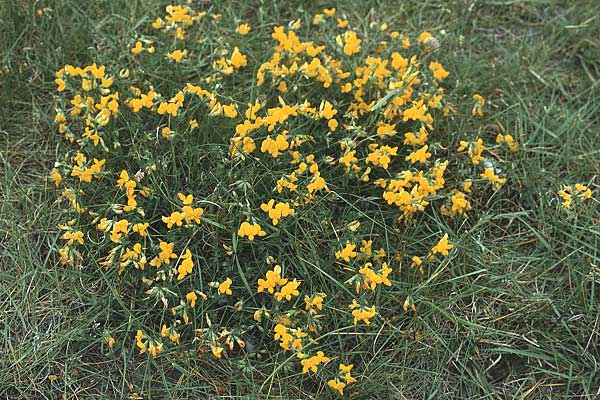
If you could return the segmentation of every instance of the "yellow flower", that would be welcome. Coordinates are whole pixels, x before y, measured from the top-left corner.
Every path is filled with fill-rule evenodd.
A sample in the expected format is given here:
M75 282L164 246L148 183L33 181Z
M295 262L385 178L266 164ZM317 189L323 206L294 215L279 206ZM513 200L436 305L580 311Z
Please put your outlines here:
M359 321L363 321L366 325L370 325L370 319L377 315L376 309L374 305L369 308L358 304L354 298L353 301L349 306L352 310L352 314L354 318L354 325L357 325Z
M84 243L83 236L83 232L79 231L71 232L72 231L68 231L63 234L62 239L63 239L67 240L67 245L71 245L75 242L76 242L82 245Z
M62 177L56 168L55 167L52 171L52 175L51 176L54 183L56 187L59 187L62 181Z
M499 133L496 138L496 143L500 144L501 143L506 142L507 145L512 152L517 152L519 147L519 145L515 142L513 137L511 136L513 135L504 135L501 133Z
M379 166L387 170L392 159L392 157L397 155L398 146L392 147L385 145L380 147L376 148L370 153L368 155L365 161L376 166Z
M300 286L301 282L295 279L289 282L282 287L280 291L275 293L278 302L285 298L289 302L293 296L298 296L300 292L296 289Z
M240 52L238 48L239 47L235 47L233 51L230 59L229 62L234 68L238 69L247 65L247 57Z
M291 341L293 340L293 336L288 333L288 328L284 325L280 323L275 326L274 331L275 332L274 336L274 340L280 340L280 346L284 349L289 350L291 346Z
M418 267L421 269L422 268L422 264L423 262L421 258L417 256L413 256L411 260L412 261L411 266L411 268Z
M395 129L397 125L393 124L390 124L384 123L380 121L377 125L377 134L380 139L384 139L384 138L393 136L397 133Z
M247 35L250 32L251 28L249 24L243 23L245 24L241 24L236 28L236 32L243 36Z
M288 278L281 278L281 266L277 265L273 268L275 269L266 272L266 279L258 279L258 287L257 292L261 293L265 290L272 294L274 293L274 290L277 285L284 285L288 282Z
M423 43L424 41L432 36L429 32L425 31L426 32L422 32L419 37L418 40L419 43Z
M55 117L54 122L58 124L64 123L66 122L66 118L64 114L60 113L57 113Z
M577 192L580 192L576 194L583 199L588 199L592 197L592 190L583 184L578 183L574 185Z
M234 118L238 116L236 105L233 103L229 105L224 105L222 106L224 115L229 118Z
M239 237L245 237L247 236L249 240L253 241L256 235L262 237L266 235L266 232L262 230L259 224L255 223L256 224L251 224L245 221L240 225L238 232Z
M163 23L163 22L162 18L158 18L150 25L155 29L160 29L162 27Z
M346 365L342 363L340 363L339 368L340 372L344 375L344 379L348 385L349 384L356 382L356 378L352 377L351 375L351 371L353 367L353 364Z
M325 294L318 294L311 297L307 296L304 297L305 304L305 308L306 310L311 312L311 314L316 314L318 309L320 312L323 308L323 304L322 304L324 300Z
M203 208L198 207L197 209L187 205L182 208L183 215L187 224L194 222L198 224L200 223L200 218L203 214L204 212Z
M261 322L263 317L267 317L267 319L270 315L270 313L263 307L261 308L256 310L253 315L253 319L258 322Z
M356 245L352 244L348 241L347 241L345 246L342 250L335 253L336 259L340 259L340 258L344 259L345 262L350 262L350 258L353 258L357 256L357 252L354 251L356 247Z
M281 134L277 135L277 138L273 139L268 135L263 141L261 145L261 152L263 153L268 152L272 157L277 158L280 151L288 150L289 144L287 141L287 131L283 131Z
M171 260L177 258L177 254L173 253L174 243L170 243L161 241L159 244L160 251L157 257L154 258L149 264L158 268L163 264L169 265Z
M417 120L426 123L431 123L433 119L429 113L426 105L425 105L423 100L418 100L420 101L415 102L411 107L403 111L403 121L406 122L410 120L416 121Z
M307 185L307 191L311 194L316 191L321 190L326 188L326 183L325 179L321 177L319 173L317 172L314 176L312 182Z
M467 179L463 181L462 186L464 191L468 193L472 193L472 181L471 179Z
M495 173L493 168L486 168L483 173L480 174L481 177L486 179L491 183L492 183L494 189L497 190L502 184L506 182L506 178L502 178L500 177Z
M356 164L358 162L358 158L355 156L356 152L356 150L351 150L346 152L343 156L339 158L339 163L344 165L345 167L346 172L349 172L352 166Z
M142 354L146 351L147 347L147 345L144 341L145 337L142 331L141 330L137 330L136 337L136 345L140 350L140 354Z
M150 345L148 347L148 352L153 356L151 357L156 358L157 355L162 352L163 348L163 343L158 342L150 341Z
M443 255L444 256L448 256L448 250L450 250L455 247L454 246L448 242L448 236L447 232L433 248L432 250L432 254L436 254L439 253Z
M59 78L58 78L54 81L57 85L57 92L61 92L65 90L66 84L66 83L63 79Z
M170 140L171 138L171 132L172 132L170 128L168 127L163 127L161 131L161 135L166 139Z
M211 344L211 351L214 357L219 359L222 357L222 353L224 349L224 348L215 344Z
M266 204L261 204L261 210L268 213L269 216L272 220L273 225L277 225L280 219L294 214L294 209L292 208L286 203L279 202L274 206L276 200L272 199Z
M428 145L426 145L421 148L409 154L406 158L406 160L410 161L412 165L416 162L426 163L427 159L431 156L431 153L427 152L428 148Z
M145 237L148 235L147 230L148 226L149 228L149 223L137 223L132 226L132 231L138 233L141 237Z
M330 130L330 131L335 132L338 126L338 121L335 119L330 119L328 122L328 126Z
M192 271L194 264L193 265L192 255L189 249L186 249L186 252L182 256L181 258L182 260L178 268L178 274L179 272L177 279L180 280L184 279L186 275L190 274Z
M186 300L190 303L190 307L193 308L195 307L197 299L198 298L195 292L194 293L193 291L186 294Z
M193 201L193 195L191 194L185 195L182 193L178 193L178 197L180 201L181 201L183 205L191 205Z
M313 19L312 24L316 26L320 24L324 19L324 14L318 13L314 15Z
M405 133L405 138L403 143L408 145L417 146L422 146L426 142L428 138L428 134L426 130L422 127L419 131L418 136L414 133L413 132L409 132Z
M110 348L111 350L116 342L116 340L111 336L105 336L104 339L105 343L109 346L109 350Z
M429 66L429 69L434 73L434 77L436 80L440 80L446 78L449 74L443 67L441 63L435 62L431 62Z
M343 36L343 50L344 54L350 56L359 52L360 50L360 45L362 40L358 38L355 32L349 29ZM342 45L342 38L338 35L336 38L338 45Z
M167 57L177 63L181 62L182 59L188 54L188 50L184 48L183 52L182 50L175 50L171 53L167 53Z
M328 362L330 358L324 355L323 351L318 351L316 355L311 357L305 358L301 360L301 364L303 368L303 375L309 371L316 373L318 369L319 364L323 363L324 364Z
M459 191L454 194L450 197L451 203L451 211L452 215L458 214L463 216L466 215L466 211L468 211L472 208L470 203L467 199L464 193Z
M115 243L119 241L124 234L126 236L129 232L129 225L128 220L124 219L117 222L113 225L112 231L110 237L111 241L115 242Z
M461 152L468 148L467 153L471 159L473 164L476 165L480 163L483 159L482 153L486 148L481 138L479 138L474 142L460 141L459 146L456 151Z
M330 387L333 389L338 391L340 395L344 395L343 391L346 386L346 383L342 382L337 379L332 379L327 382L329 387Z
M328 120L332 118L336 113L337 115L337 111L329 101L325 100L326 101L322 101L320 106L319 113L320 114L322 118L324 118Z
M162 216L162 221L166 224L168 229L171 229L174 225L178 226L182 226L184 218L184 214L180 213L182 212L174 211L176 212L172 212L170 216Z
M143 51L143 45L141 41L137 41L134 47L132 48L131 49L131 53L134 54L138 54Z
M556 193L560 196L563 201L561 204L561 207L568 209L572 208L573 201L576 200L582 202L592 197L593 193L591 189L584 185L577 182L574 186L570 185L565 186Z
M229 278L227 278L227 279L218 285L218 293L221 294L232 295L232 290L230 289L232 282L233 281Z

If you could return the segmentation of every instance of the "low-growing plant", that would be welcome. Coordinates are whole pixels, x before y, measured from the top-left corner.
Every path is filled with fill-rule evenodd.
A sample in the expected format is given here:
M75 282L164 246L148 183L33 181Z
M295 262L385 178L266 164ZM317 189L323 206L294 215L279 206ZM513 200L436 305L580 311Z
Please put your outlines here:
M396 32L384 23L358 28L328 8L309 21L295 20L283 25L254 27L241 22L226 35L220 14L170 4L162 17L138 29L118 65L67 66L57 71L56 126L66 141L66 150L51 172L63 218L58 261L68 267L101 270L115 282L115 300L129 308L131 331L122 328L121 320L103 327L106 353L116 346L137 346L141 356L157 357L184 349L194 349L199 357L236 358L243 352L259 360L279 351L288 352L297 372L311 375L341 394L360 378L360 361L353 358L353 348L374 346L378 328L395 326L419 311L419 281L446 268L460 245L453 240L454 232L476 223L490 196L502 195L513 153L518 152L521 140L503 131L501 125L484 123L486 100L475 92L466 99L443 87L450 75L443 65L443 40L427 32ZM575 184L559 192L565 208L593 196L587 187ZM255 32L270 30L272 43L253 40Z

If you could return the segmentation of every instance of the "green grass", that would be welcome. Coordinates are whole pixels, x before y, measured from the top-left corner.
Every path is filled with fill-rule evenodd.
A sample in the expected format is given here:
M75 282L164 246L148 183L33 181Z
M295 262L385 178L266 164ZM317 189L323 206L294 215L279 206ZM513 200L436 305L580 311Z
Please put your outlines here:
M432 210L432 223L409 226L401 235L389 228L390 236L410 238L407 247L420 250L440 232L449 232L458 250L422 279L404 268L379 304L385 318L380 330L344 330L335 338L343 352L360 360L360 383L346 391L354 398L431 399L442 398L497 399L594 398L600 394L600 213L597 198L600 168L600 25L600 4L593 0L573 2L533 1L368 2L340 3L338 8L365 29L371 21L388 22L392 28L409 32L445 30L440 58L452 76L447 91L467 104L475 91L492 102L482 126L496 123L524 144L507 172L509 183L476 207L482 210L477 221L448 224ZM0 396L7 398L125 398L138 391L150 398L334 398L330 390L301 374L290 361L291 353L254 354L220 362L195 356L194 349L167 354L154 360L138 356L130 341L136 331L132 319L138 305L124 303L114 273L100 269L74 270L57 264L51 249L57 249L60 212L44 180L61 154L58 135L54 131L54 71L66 64L81 65L95 61L116 68L123 60L135 28L152 20L164 2L112 0L88 2L65 0L48 3L52 9L44 18L34 17L38 2L0 2L0 181ZM203 169L222 160L213 152L198 160L195 155L201 147L216 143L217 128L187 151L188 165L170 165L172 186L215 187L212 200L235 207L246 189L261 192L271 183L249 176L250 187L241 185L232 190L220 180L227 168ZM320 11L325 4L313 1L297 7L262 0L257 7L232 1L217 7L227 21L247 21L255 28L263 27L266 53L272 24ZM303 277L313 273L316 261L332 257L306 238L282 249L273 244L272 253L294 265ZM575 214L561 211L556 193L562 183L584 182L596 191L596 198ZM288 238L309 237L315 232L335 243L335 231L316 222L321 216L309 208ZM377 210L367 201L340 190L335 210L349 220L362 217L360 209ZM100 339L109 320L113 329L129 334L129 343L107 355ZM220 268L215 242L206 237L203 246L210 255L203 267L210 271ZM314 286L339 290L338 283L322 272L314 274ZM418 300L419 310L413 317L400 311L407 294ZM450 122L445 128L449 133L479 127ZM370 216L373 224L390 217L380 211ZM271 339L257 337L254 344L259 348ZM182 170L191 182L177 182ZM239 264L226 266L236 273L243 270Z

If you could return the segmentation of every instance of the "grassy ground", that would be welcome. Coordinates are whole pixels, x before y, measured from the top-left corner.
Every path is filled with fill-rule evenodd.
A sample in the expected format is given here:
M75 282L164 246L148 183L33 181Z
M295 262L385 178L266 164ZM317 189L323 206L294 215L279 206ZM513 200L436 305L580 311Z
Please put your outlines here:
M563 183L583 182L598 191L600 167L600 30L600 4L596 1L502 1L396 2L388 1L341 3L337 9L355 19L385 21L402 31L446 31L442 37L443 60L454 79L449 90L460 96L479 92L492 102L488 123L497 123L524 143L501 195L491 195L486 205L487 213L468 229L441 224L438 229L455 234L458 250L446 264L420 282L400 283L399 292L409 287L420 300L419 312L412 318L399 317L383 330L375 333L377 346L367 347L350 337L346 348L361 356L364 374L357 398L432 399L438 398L519 399L552 398L594 398L600 394L600 287L600 210L596 199L574 217L561 212L556 192ZM61 0L47 4L53 9L41 18L35 16L38 2L0 2L0 182L0 395L9 398L126 398L136 391L152 398L307 398L307 392L331 395L326 389L316 388L301 375L284 371L285 353L255 364L253 359L215 362L182 353L155 360L139 359L134 349L124 347L108 358L101 351L102 323L120 312L124 327L128 324L124 309L116 306L110 295L117 290L106 276L90 270L76 271L56 265L49 251L58 241L57 214L44 180L57 157L57 140L52 127L53 113L54 71L66 64L115 63L128 37L138 25L152 20L163 1L110 0L89 2ZM291 7L264 1L252 6L235 2L217 6L227 19L234 16L259 27L264 21L286 21L288 16L314 13L324 7L318 2ZM390 297L382 308L397 309L397 301ZM416 239L432 234L422 230L413 232Z

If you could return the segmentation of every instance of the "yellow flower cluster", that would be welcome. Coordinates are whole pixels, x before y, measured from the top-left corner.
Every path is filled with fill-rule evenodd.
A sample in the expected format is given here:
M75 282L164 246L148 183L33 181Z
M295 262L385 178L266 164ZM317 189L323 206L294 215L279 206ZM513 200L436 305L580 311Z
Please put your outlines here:
M354 318L354 326L360 321L364 322L366 325L370 325L371 321L370 320L375 317L379 313L377 313L375 305L368 307L358 304L355 298L349 306L350 309L352 309L352 315Z
M495 155L504 143L512 153L520 148L514 136L498 132L449 133L439 127L448 115L462 115L448 99L442 83L450 74L436 58L439 43L429 31L413 36L390 30L387 23L373 25L366 35L330 7L315 15L305 30L300 19L284 25L253 27L237 20L224 36L222 16L208 11L196 11L192 5L170 5L147 27L139 28L123 50L128 63L113 77L104 66L65 67L57 71L56 130L67 140L68 151L49 172L66 222L60 224L58 262L81 269L96 262L108 270L115 268L122 281L142 286L143 291L123 291L132 305L151 301L152 318L135 318L135 343L140 353L158 357L166 349L193 342L200 353L217 358L236 357L235 346L245 350L249 326L273 336L269 348L294 352L303 373L315 373L331 360L335 340L328 341L329 333L342 328L362 331L385 320L387 307L380 302L380 292L397 289L403 260L423 274L460 245L445 232L419 250L388 236L390 226L430 222L438 209L447 222L476 217L487 187L497 190L508 180L496 165L506 162ZM326 376L328 386L340 394L357 380L350 374L354 365L339 363L339 372ZM580 184L559 191L564 207L593 196L590 189ZM484 115L485 100L477 93L462 114L471 120ZM257 52L253 40L261 35L273 41L269 52ZM416 312L419 298L408 295L402 308ZM345 290L334 294L323 282L337 281ZM118 333L111 329L103 341L112 349ZM242 82L253 90L239 90Z
M162 216L162 221L166 224L168 229L170 229L174 226L182 226L183 222L187 224L193 224L191 223L200 224L200 217L204 214L204 209L200 207L195 208L190 205L193 203L193 195L190 194L186 196L181 193L178 193L178 199L182 202L183 206L180 211L175 211L170 214L170 216Z
M588 187L582 184L578 183L574 185L565 185L562 189L558 191L558 194L562 200L561 207L567 209L572 208L574 202L582 202L592 197L592 190Z
M328 381L328 386L335 390L339 392L340 396L344 394L344 389L349 385L357 381L351 374L351 371L353 367L353 364L346 365L340 362L339 367L339 372L337 377Z

